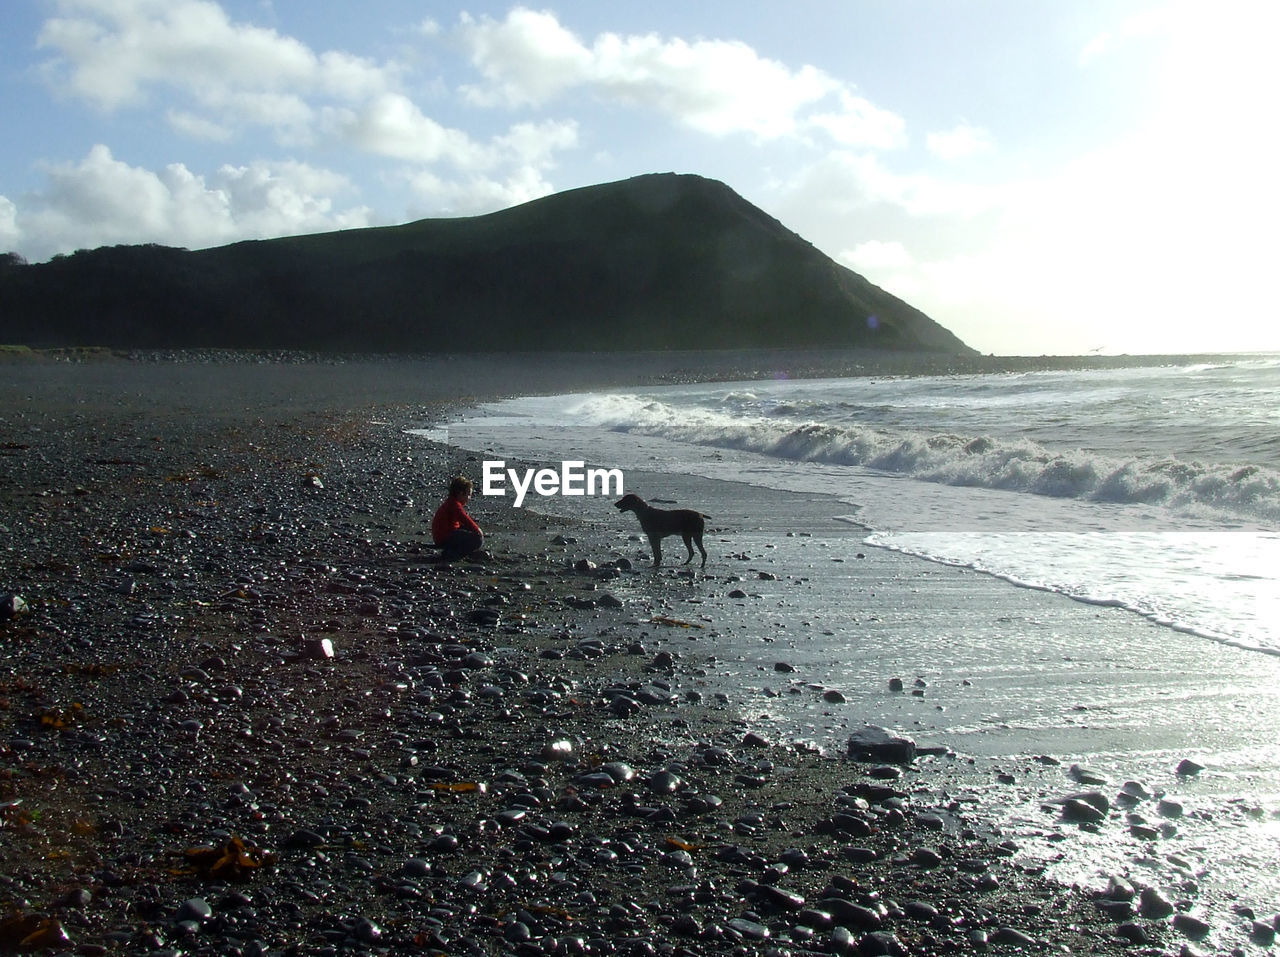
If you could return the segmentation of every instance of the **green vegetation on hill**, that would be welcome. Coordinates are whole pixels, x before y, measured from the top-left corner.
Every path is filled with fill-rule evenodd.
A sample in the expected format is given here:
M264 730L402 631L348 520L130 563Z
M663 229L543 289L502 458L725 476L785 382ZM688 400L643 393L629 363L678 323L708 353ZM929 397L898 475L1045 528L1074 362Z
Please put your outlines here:
M106 247L29 265L11 256L0 260L0 341L41 346L82 345L153 348L266 348L377 352L688 349L772 347L868 347L970 354L972 350L922 313L838 264L720 183L692 175L658 174L564 192L488 215L248 242L196 251L150 245Z

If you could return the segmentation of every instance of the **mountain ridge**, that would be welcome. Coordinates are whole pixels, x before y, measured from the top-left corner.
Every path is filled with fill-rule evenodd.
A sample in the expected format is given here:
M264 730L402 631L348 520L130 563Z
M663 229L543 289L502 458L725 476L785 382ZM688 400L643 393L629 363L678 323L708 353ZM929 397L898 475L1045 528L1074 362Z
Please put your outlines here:
M0 341L43 346L91 345L140 348L268 348L382 352L686 349L773 347L836 347L974 354L962 341L918 310L831 259L723 183L690 174L659 173L565 191L484 215L241 242L194 251L156 245L103 247L28 266L8 257L0 268Z

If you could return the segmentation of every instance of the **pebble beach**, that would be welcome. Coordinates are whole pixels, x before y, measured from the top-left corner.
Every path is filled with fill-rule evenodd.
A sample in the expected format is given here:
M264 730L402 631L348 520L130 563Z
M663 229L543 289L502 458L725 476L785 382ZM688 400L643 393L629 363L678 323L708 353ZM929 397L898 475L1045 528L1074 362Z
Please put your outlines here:
M856 756L770 735L714 679L714 652L686 604L636 600L648 591L732 590L731 569L648 571L626 515L609 531L572 515L485 508L486 555L443 565L429 546L429 520L453 474L476 474L479 454L405 435L446 419L449 408L488 397L705 377L750 377L782 360L669 354L639 358L511 357L331 361L279 356L109 356L5 361L0 397L0 831L0 952L94 954L698 954L1199 953L1216 929L1170 893L1118 877L1103 891L1050 881L1000 829L972 820L941 771L947 743ZM1055 811L1063 841L1114 813L1115 791L1083 782ZM1276 914L1240 911L1229 950L1270 948ZM815 356L791 357L797 375L823 368Z

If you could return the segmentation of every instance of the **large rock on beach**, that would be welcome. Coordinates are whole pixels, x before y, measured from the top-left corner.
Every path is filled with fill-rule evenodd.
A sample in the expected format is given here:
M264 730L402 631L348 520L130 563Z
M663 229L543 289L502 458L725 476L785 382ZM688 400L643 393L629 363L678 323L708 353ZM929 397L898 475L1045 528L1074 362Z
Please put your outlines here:
M851 760L874 763L885 763L902 765L909 764L915 759L917 750L915 741L909 737L878 726L869 725L849 735L847 755Z
M1176 766L1175 773L1181 777L1194 777L1204 770L1204 766L1190 759L1184 759Z

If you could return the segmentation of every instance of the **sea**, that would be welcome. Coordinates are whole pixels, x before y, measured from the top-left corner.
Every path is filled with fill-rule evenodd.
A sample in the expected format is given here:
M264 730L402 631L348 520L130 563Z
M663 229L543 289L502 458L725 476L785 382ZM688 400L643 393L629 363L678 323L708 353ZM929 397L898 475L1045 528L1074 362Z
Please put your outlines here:
M846 505L848 520L866 529L866 544L957 565L1097 605L1113 605L1207 639L1280 656L1280 355L1247 355L1166 365L965 375L794 379L706 384L518 398L486 404L450 425L454 439L500 440L504 449L547 463L578 454L599 467L680 472L834 495Z
M669 601L712 628L718 677L747 697L742 709L783 737L808 738L833 749L862 720L943 740L963 756L968 776L955 787L978 796L1003 831L1035 845L1060 880L1096 886L1117 872L1175 894L1194 886L1226 943L1239 940L1241 887L1258 909L1280 909L1280 353L1152 360L977 373L798 378L782 367L766 378L514 397L465 410L433 436L489 456L553 466L569 459L643 478L652 489L680 488L679 477L726 481L757 496L739 510L745 517L771 508L767 494L802 493L824 503L763 534L734 529L732 493L697 502L738 556L714 548L707 575L721 575L729 558L761 557L778 582L743 582L755 603L725 599L726 588L673 585L686 579L640 576L635 599ZM1128 812L1130 825L1159 827L1167 839L1151 844L1116 826L1058 843L1044 812L1056 795L1096 779L1113 798L1122 782L1135 779L1188 812L1174 823L1147 806ZM525 507L586 516L604 527L625 527L607 499L531 498ZM885 695L887 674L918 679L919 697ZM785 655L811 683L780 681L771 664ZM843 688L849 706L832 710L808 688ZM844 536L810 535L820 518L847 529ZM1197 778L1172 769L1188 756L1207 767ZM1044 770L1027 757L1045 752L1062 759ZM666 555L682 560L684 546L669 538ZM634 540L632 556L642 563L647 546Z

